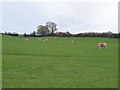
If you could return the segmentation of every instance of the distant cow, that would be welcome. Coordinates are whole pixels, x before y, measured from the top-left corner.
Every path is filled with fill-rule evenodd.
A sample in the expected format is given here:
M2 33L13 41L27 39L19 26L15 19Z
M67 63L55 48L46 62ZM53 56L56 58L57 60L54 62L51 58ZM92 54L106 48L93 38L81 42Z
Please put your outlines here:
M40 40L42 40L45 41L49 39L37 39Z
M98 45L98 49L103 48L101 47L107 48L107 44L105 43L99 43Z
M26 40L31 40L29 39L23 39Z
M73 39L71 43L74 43Z

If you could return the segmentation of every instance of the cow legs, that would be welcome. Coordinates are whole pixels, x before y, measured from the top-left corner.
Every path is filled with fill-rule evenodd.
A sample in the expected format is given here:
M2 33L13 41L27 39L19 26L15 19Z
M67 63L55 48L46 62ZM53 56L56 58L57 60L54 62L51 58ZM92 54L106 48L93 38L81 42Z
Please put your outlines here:
M107 48L107 46L104 46L104 48Z
M98 46L98 49L100 49L100 46Z
M102 49L103 47L99 46L98 45L98 49ZM104 48L105 48L106 47L104 47Z
M98 46L98 49L107 48L107 46L101 47L102 46Z

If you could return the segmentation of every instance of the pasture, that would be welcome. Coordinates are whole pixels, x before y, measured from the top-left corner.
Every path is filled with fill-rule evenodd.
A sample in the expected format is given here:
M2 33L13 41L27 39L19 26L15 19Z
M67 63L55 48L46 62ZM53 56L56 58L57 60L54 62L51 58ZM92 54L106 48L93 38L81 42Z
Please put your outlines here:
M27 38L23 37L17 37L7 36L3 35L2 39L2 54L3 60L2 58L3 72L3 88L117 88L118 86L118 39L106 38L96 38L90 37L92 38L85 37L87 38L77 37L62 37L54 39L51 39L47 41L40 41L38 37L33 38L29 37L30 40L23 40ZM97 44L100 42L105 42L108 44L108 48L99 50L97 48ZM74 43L71 43L73 39Z

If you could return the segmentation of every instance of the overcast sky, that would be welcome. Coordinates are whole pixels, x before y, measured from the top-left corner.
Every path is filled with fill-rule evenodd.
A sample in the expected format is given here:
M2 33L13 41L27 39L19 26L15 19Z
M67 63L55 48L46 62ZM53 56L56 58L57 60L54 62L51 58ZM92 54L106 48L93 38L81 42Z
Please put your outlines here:
M118 31L118 2L111 0L108 1L108 0L105 1L101 0L100 1L96 0L91 1L85 0L85 2L81 0L81 2L75 1L77 0L71 1L63 1L63 0L59 2L51 1L51 2L46 0L45 2L2 2L0 5L2 8L2 10L0 16L0 18L2 14L2 30L4 33L5 31L9 32L26 33L30 33L37 30L37 26L40 25L46 25L44 24L48 21L52 21L56 23L57 25L58 31L62 31L64 32L68 31L71 33L91 32L104 32L111 31L115 33L119 32Z

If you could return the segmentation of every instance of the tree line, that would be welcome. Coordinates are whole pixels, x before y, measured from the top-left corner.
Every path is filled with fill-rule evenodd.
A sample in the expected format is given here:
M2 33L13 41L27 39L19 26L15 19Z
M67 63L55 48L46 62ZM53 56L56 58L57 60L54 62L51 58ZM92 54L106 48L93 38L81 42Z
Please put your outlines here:
M13 33L7 32L1 34L3 34L12 36L27 37L41 37L50 36L65 37L101 37L116 38L120 38L120 33L116 34L111 32L110 31L101 33L93 32L89 32L74 34L69 33L71 32L55 32L59 29L57 29L57 24L54 22L48 22L44 25L40 25L38 26L36 31L33 31L33 32L29 34L25 33L21 36L21 35L17 33Z

